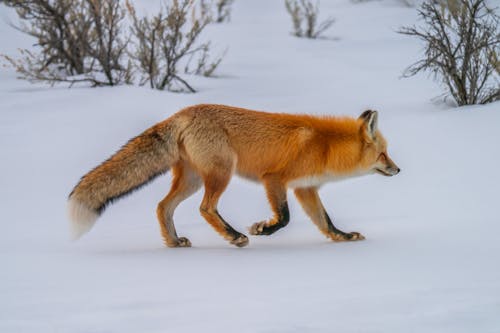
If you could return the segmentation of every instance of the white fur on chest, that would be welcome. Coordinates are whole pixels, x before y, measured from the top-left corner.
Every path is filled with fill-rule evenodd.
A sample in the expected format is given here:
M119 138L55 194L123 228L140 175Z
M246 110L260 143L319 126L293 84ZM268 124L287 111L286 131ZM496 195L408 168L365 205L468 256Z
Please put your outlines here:
M321 186L326 183L331 182L336 182L345 179L363 175L366 173L358 172L354 172L349 174L341 174L327 173L319 175L314 175L297 178L292 180L287 183L287 186L291 188L298 188L317 187Z

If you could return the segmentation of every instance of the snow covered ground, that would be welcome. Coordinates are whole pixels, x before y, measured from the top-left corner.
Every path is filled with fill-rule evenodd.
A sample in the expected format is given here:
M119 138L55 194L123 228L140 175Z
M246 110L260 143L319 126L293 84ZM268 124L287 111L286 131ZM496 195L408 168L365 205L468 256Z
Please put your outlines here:
M419 57L418 42L394 33L400 26L415 23L416 11L391 0L354 4L347 0L321 1L322 15L338 19L322 40L296 39L289 34L291 24L281 1L236 0L230 23L210 26L206 35L219 48L230 47L215 79L190 78L199 94L176 94L135 87L101 88L51 88L16 80L14 71L0 68L0 199L2 231L0 235L0 332L440 332L500 332L500 220L498 211L500 194L500 103L456 109L434 101L441 88L424 76L401 80L401 71ZM364 242L330 243L319 233L290 194L291 223L286 228L267 238L251 237L249 246L241 249L230 246L207 225L198 214L201 192L181 204L175 215L178 234L189 237L194 248L173 249L163 248L155 216L156 204L168 190L171 176L163 176L142 190L110 207L89 234L76 243L69 242L65 206L68 193L83 174L106 158L131 137L185 106L202 102L227 104L278 112L357 115L367 107L380 110L380 126L389 143L389 153L403 171L396 177L369 176L324 186L320 195L339 229L361 231L367 238ZM220 212L238 231L270 216L262 186L235 178L221 199ZM7 24L16 15L0 4L0 53L15 55L15 48L30 46L33 42ZM142 1L144 6L153 9L157 0Z

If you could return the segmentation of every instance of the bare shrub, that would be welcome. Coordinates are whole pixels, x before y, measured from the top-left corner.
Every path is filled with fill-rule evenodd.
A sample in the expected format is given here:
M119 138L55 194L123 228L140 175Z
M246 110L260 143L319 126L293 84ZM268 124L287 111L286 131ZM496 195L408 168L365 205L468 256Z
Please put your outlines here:
M186 0L174 0L171 5L163 8L154 16L150 18L146 17L138 18L135 10L131 4L127 3L128 10L133 21L132 32L134 40L135 50L130 51L131 57L137 62L137 67L141 74L140 85L149 82L150 87L162 90L182 91L186 89L191 92L195 92L195 89L179 76L179 64L185 57L204 50L204 45L196 46L195 43L200 34L209 22L209 18L203 13L196 15L192 1Z
M487 7L484 0L431 0L423 3L418 13L424 23L422 27L404 27L398 32L422 40L425 45L425 57L406 69L404 73L405 78L423 71L431 72L436 79L443 82L458 105L482 104L495 101L500 99L500 64L498 56L500 52L499 16L492 10Z
M40 54L34 54L26 50L23 55L33 60L31 65L39 67L38 74L43 75L45 70L50 66L57 67L68 75L83 74L85 70L84 62L87 45L86 40L89 34L91 24L89 18L78 13L75 13L70 1L28 0L29 1L6 0L5 4L16 9L17 14L24 22L18 29L36 38L37 44L41 49ZM71 12L74 14L71 23L67 14Z
M93 24L93 28L90 32L89 51L90 58L97 60L101 71L105 74L108 84L113 85L117 82L130 82L131 78L130 62L125 69L121 63L126 50L129 40L123 40L121 31L122 29L121 23L125 16L126 12L124 7L120 5L119 0L87 0L89 11Z
M215 22L220 23L231 20L230 19L231 9L231 5L233 4L234 0L216 0L215 4L216 8L216 11Z
M128 42L121 39L122 22L125 16L125 11L119 4L119 0L4 0L6 5L15 8L23 23L18 29L36 38L39 52L33 52L26 50L21 50L21 59L14 59L7 56L3 56L16 70L23 78L31 81L62 82L90 82L94 85L116 85L130 80L130 66L123 67L121 63Z
M222 61L227 51L228 50L224 51L221 55L214 58L210 58L210 49L211 45L209 41L201 46L201 51L193 54L191 56L185 67L185 73L204 76L205 77L213 77L215 71ZM193 60L195 60L195 64L193 69L192 64Z
M328 18L320 23L318 23L319 9L319 1L313 4L311 0L285 0L285 6L292 19L293 29L293 34L298 37L317 38L325 31L331 27L335 21L333 18Z
M225 22L229 22L231 13L231 7L235 0L200 0L199 2L202 14L210 17L210 21L213 22L220 23Z

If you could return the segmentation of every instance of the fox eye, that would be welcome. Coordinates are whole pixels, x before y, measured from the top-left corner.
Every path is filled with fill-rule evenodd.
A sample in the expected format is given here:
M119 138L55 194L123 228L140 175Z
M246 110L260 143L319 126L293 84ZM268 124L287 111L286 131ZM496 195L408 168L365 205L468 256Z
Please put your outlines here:
M377 160L380 160L385 161L387 158L385 154L386 153L381 153L378 158Z

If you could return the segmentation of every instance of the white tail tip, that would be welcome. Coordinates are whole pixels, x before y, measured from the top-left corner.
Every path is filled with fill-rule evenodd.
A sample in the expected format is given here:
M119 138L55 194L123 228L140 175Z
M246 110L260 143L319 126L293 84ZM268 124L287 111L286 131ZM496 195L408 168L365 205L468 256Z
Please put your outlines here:
M77 240L84 234L88 232L93 226L99 215L93 210L89 208L82 202L74 198L70 198L68 202L68 216L71 223L70 226L71 240Z

